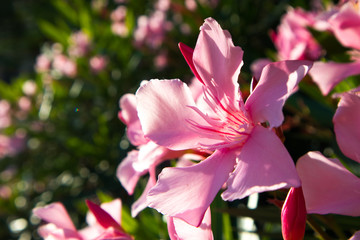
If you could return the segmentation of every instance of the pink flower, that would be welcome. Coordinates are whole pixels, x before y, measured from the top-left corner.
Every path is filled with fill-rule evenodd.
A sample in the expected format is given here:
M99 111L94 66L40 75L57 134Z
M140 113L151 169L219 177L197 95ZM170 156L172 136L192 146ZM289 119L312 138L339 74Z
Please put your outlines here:
M90 39L88 35L81 31L80 31L73 33L70 37L70 46L68 50L70 56L75 57L82 57L86 55L90 49Z
M106 67L107 63L107 61L105 57L100 55L98 55L91 58L89 63L90 63L91 70L95 72L96 73L101 71Z
M297 170L302 182L302 186L306 204L307 213L327 214L332 213L353 216L360 216L360 193L358 190L360 186L360 179L347 170L338 159L328 159L319 152L310 152L298 159L297 166Z
M343 166L339 160L335 159L328 159L318 152L309 152L298 160L297 165L297 170L301 180L305 198L307 211L311 213L326 214L330 213L354 216L360 216L360 193L358 190L360 186L360 179L354 175ZM360 116L360 102L359 89L349 92L340 94L340 100L335 114L333 118L334 128L338 144L343 153L348 157L360 163L360 153L359 149L360 143L360 130L359 126Z
M127 157L121 162L117 170L117 176L122 185L131 196L139 179L139 178L147 173L150 173L148 183L142 195L132 206L132 214L134 218L141 210L147 207L146 200L146 196L148 192L156 183L155 168L157 165L166 160L173 159L182 156L186 151L174 151L162 146L160 146L146 138L144 136L137 113L136 106L136 98L134 94L125 94L120 100L119 104L120 106L119 118L127 127L127 134L128 138L133 145L137 146L138 150L134 150L128 153ZM198 98L200 89L196 82L191 85L194 98Z
M9 127L10 126L12 121L11 118L10 112L11 108L10 103L6 100L0 100L0 129Z
M321 47L312 36L307 27L311 26L316 23L315 18L317 16L313 13L306 12L299 8L297 9L290 9L287 13L282 19L276 33L272 33L272 39L278 52L278 60L316 60L320 57L321 53Z
M336 136L337 142L342 152L348 157L355 161L360 162L360 129L359 125L360 121L360 87L352 91L340 94L341 99L338 104L338 107L333 118L334 129Z
M25 95L32 96L36 93L37 87L36 83L32 80L28 80L26 81L25 81L22 87L22 91L23 91Z
M243 53L242 49L233 45L230 34L222 29L215 20L208 18L202 27L194 50L180 43L180 48L191 69L203 86L202 101L195 102L187 85L179 80L153 80L141 86L136 93L138 114L145 136L160 145L173 150L194 149L207 149L215 152L209 157L196 165L186 167L164 168L160 175L156 186L151 189L147 197L148 205L168 216L179 218L194 226L199 226L207 209L220 188L226 183L228 187L222 195L224 200L241 199L253 193L267 191L291 186L298 187L300 183L293 161L280 140L270 128L280 126L283 120L282 106L298 83L306 74L311 65L309 61L288 61L272 63L265 67L255 89L244 104L237 81L241 66ZM267 123L269 128L262 127L261 123Z
M46 54L42 54L38 56L36 60L35 70L40 73L42 72L46 72L50 69L51 61L48 56L44 55Z
M133 238L125 232L121 226L121 199L116 199L111 202L102 204L101 207L89 201L86 201L90 211L87 217L88 227L78 231L75 227L69 215L63 205L57 202L43 207L38 207L33 210L34 215L49 223L42 226L38 229L39 235L45 239L66 240L64 239L81 240L95 239L98 240L107 238L129 240Z
M353 57L354 62L346 63L342 63L330 61L328 62L315 62L313 67L309 73L314 81L319 87L323 95L327 95L335 86L347 77L360 74L360 58L357 56L360 49L360 14L356 9L358 8L357 4L352 1L348 1L339 8L334 9L327 15L329 15L326 20L329 26L327 30L331 31L342 45L346 47L353 48L355 53Z
M291 188L283 205L281 213L282 233L284 240L302 240L304 236L306 224L306 218L307 214L306 210L305 201L303 194L302 187L296 188Z
M168 232L171 240L197 240L201 239L208 240L212 240L213 236L211 228L211 216L210 207L209 207L206 212L204 216L203 220L199 227L195 227L178 218L168 217L168 222L167 220L168 228Z
M75 77L77 73L77 66L75 62L73 60L62 54L59 54L54 57L53 65L54 69L58 70L60 73L65 75L68 77Z

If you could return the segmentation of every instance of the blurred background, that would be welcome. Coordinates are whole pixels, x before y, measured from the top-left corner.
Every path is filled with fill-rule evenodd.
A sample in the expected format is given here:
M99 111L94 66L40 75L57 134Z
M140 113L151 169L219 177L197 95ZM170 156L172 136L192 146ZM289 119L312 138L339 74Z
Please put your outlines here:
M290 7L314 8L318 1L292 0L176 0L138 1L116 0L15 0L3 2L0 12L0 239L40 239L36 231L41 221L32 215L31 210L35 207L59 201L65 205L78 229L85 226L85 216L87 209L83 200L90 199L105 201L121 197L124 206L123 213L124 228L138 239L168 239L166 226L160 214L151 209L146 209L135 220L130 217L130 206L141 193L147 182L141 181L133 197L129 196L116 178L116 168L128 151L135 148L128 142L125 133L125 125L118 119L119 99L124 93L134 93L142 80L179 78L187 82L193 77L176 44L182 42L194 48L201 24L205 18L212 17L231 33L235 45L241 46L244 51L244 65L239 82L242 90L248 91L251 78L250 64L257 59L274 56L275 49L269 36L270 30L275 30L286 10ZM295 160L309 150L337 151L330 128L335 105L319 102L312 97L317 94L317 90L311 94L300 93L290 100L289 105L285 110L292 121L298 123L292 132L285 132L287 148ZM213 204L213 228L215 239L237 239L239 231L236 222L238 216L249 216L256 221L257 233L264 239L281 239L280 210L267 202L265 193L260 199L258 211L241 208L247 204L248 199L228 203L216 198ZM307 113L299 102L298 98L315 109ZM238 213L229 211L229 207L238 209ZM319 116L310 116L315 111Z

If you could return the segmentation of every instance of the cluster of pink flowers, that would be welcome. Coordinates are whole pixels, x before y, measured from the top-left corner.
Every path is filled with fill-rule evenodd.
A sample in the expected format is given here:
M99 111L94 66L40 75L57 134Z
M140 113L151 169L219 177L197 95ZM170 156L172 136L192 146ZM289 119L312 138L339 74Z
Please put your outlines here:
M329 94L336 84L350 76L359 74L360 26L360 16L358 2L348 1L321 12L307 12L301 9L290 9L276 31L270 35L278 52L276 62L265 60L258 61L253 67L255 76L251 84L250 95L245 99L240 90L238 79L243 63L243 50L234 44L228 31L224 30L213 18L207 18L202 26L194 49L180 42L179 48L195 77L189 85L178 79L172 79L143 81L136 93L123 95L119 102L120 109L118 117L127 127L127 138L138 149L130 151L117 168L117 177L129 195L133 194L139 179L145 175L149 176L147 184L142 194L132 206L131 213L134 218L146 207L154 208L166 217L170 239L213 239L210 205L220 190L223 201L231 201L244 198L252 194L290 188L288 195L282 207L282 230L284 239L300 239L304 236L307 214L339 214L360 217L360 179L344 167L340 160L327 158L319 152L310 151L294 162L277 133L284 120L282 109L286 101L297 89L300 82L308 73L324 95ZM113 205L99 207L91 202L86 202L91 212L88 221L90 227L77 231L63 206L58 203L34 210L34 214L49 223L39 229L39 234L46 239L90 239L108 239L133 239L122 229L120 215L121 201L115 200ZM360 87L333 96L340 99L333 119L334 131L338 145L345 156L360 163L360 127ZM143 16L138 19L138 27L134 34L137 44L156 48L161 44L166 30L166 13L171 2L159 1L157 9L150 18ZM326 52L309 31L308 27L330 33L345 47L350 49L351 62L346 63L319 60L326 57ZM120 7L111 14L113 21L119 23L124 21L127 9ZM165 167L157 177L155 170L162 162L176 158L176 167ZM48 69L51 63L41 59L37 69ZM102 64L99 58L92 62L97 67ZM360 232L356 232L352 239L359 239ZM57 65L54 57L53 66Z
M150 172L150 179L141 198L132 207L134 217L143 208L147 206L154 208L172 220L168 223L169 233L177 231L177 237L191 230L204 234L198 239L212 239L212 234L207 219L210 205L219 189L226 188L221 197L225 200L241 199L253 193L275 190L286 187L299 187L301 184L292 159L280 140L272 129L281 126L283 119L282 108L286 100L296 88L297 84L307 73L313 64L308 61L285 61L272 63L266 66L258 82L244 103L237 81L243 63L242 59L243 53L242 48L234 46L229 33L221 28L214 19L208 18L201 28L195 49L179 43L180 49L196 78L189 87L178 79L168 80L152 80L142 83L136 94L123 96L120 101L120 118L127 126L127 134L131 143L140 148L129 153L128 157L119 165L118 174L120 181L131 195L136 183L141 175ZM155 184L154 166L167 159L179 157L178 166L163 169ZM198 161L185 163L186 159ZM178 238L170 234L173 240ZM187 239L185 235L179 239Z
M5 134L4 130L10 127L14 124L14 120L23 120L27 118L28 114L31 109L32 105L32 97L36 91L36 84L32 80L28 80L24 82L22 89L24 94L24 95L19 98L17 102L17 106L11 106L10 102L4 99L0 100L0 159L9 156L13 156L19 153L24 149L26 133L26 129L18 129L12 134Z
M44 46L43 52L37 58L35 66L35 70L39 73L41 73L49 77L56 79L60 78L64 76L71 78L75 78L78 74L78 70L77 59L87 57L89 57L89 67L95 74L101 71L106 68L107 62L106 56L98 55L90 56L92 47L91 46L91 39L84 31L78 31L71 34L69 38L69 45L66 52L64 50L64 46L59 43L55 43L50 47Z
M162 44L165 37L165 33L172 28L172 24L166 20L166 16L168 9L169 11L171 1L167 0L159 0L155 5L155 9L150 16L142 15L137 20L137 27L134 33L135 46L141 46L145 45L148 47L156 49Z

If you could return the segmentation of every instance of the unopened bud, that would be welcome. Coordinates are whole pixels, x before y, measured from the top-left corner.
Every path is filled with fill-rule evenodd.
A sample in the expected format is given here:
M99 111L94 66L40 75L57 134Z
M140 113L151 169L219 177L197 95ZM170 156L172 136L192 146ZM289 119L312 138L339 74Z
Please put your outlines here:
M302 186L297 188L291 188L288 193L287 197L283 205L281 213L282 233L284 240L299 240L303 239L305 231L306 221L307 212L306 211L305 200L303 195Z

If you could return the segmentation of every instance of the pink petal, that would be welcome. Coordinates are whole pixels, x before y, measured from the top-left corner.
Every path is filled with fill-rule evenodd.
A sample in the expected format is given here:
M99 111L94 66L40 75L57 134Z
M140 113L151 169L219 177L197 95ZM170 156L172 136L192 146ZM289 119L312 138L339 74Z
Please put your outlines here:
M119 117L121 121L123 121L125 125L126 123L127 129L127 136L129 140L133 145L138 146L147 142L148 140L145 139L144 136L140 123L137 113L136 106L136 98L134 94L126 94L121 97L119 104L121 109L119 113Z
M360 231L359 231L355 232L355 234L348 240L360 240Z
M157 183L150 191L147 198L149 206L168 216L179 218L194 226L199 226L207 209L221 187L228 178L229 174L233 169L235 164L235 153L232 151L218 150L205 160L193 166L187 167L182 167L166 168L161 172Z
M302 186L304 194L308 213L328 214L329 213L340 214L354 216L360 216L360 193L359 189L360 183L360 179L351 173L336 159L328 159L318 152L310 152L298 159L297 166L297 170L302 182Z
M125 188L129 195L132 195L134 191L136 185L140 177L141 176L147 172L145 171L137 171L134 167L134 163L138 161L138 159L139 151L135 150L134 150L130 152L129 152L126 158L122 160L117 169L117 174L116 172L117 177L124 188Z
M241 67L243 63L242 59L243 55L243 50L239 47L235 47L228 31L222 29L220 25L213 18L207 18L201 27L200 32L193 55L193 62L197 71L204 83L219 100L226 100L235 107L240 99L239 87L237 82Z
M167 222L169 235L171 240L197 240L201 239L208 240L212 240L213 236L211 228L211 217L210 206L206 211L202 222L200 226L199 227L195 227L191 225L190 225L178 218L169 217Z
M86 203L89 209L92 213L96 219L99 224L104 228L108 228L112 227L116 229L122 230L122 229L118 222L115 221L109 213L104 210L99 206L88 200L86 200Z
M148 206L147 199L147 197L148 193L153 186L155 186L156 183L155 170L154 168L151 168L149 172L150 174L147 184L143 192L139 198L135 201L131 207L131 211L132 217L134 217L135 218L138 214L140 212Z
M195 104L190 90L187 85L179 80L151 80L151 81L141 86L138 90L136 94L138 102L138 113L144 133L149 138L158 144L174 150L181 150L185 149L196 148L200 146L200 141L210 145L213 142L209 139L205 139L190 127L189 120L191 120L199 124L207 125L204 119L190 107L195 108Z
M260 79L261 73L264 67L272 62L271 60L266 58L261 58L263 59L259 59L253 62L250 67L253 75L257 81Z
M342 152L348 157L360 163L360 106L360 97L354 93L343 93L335 114L333 120L334 125L334 129L336 136L337 141Z
M178 45L180 50L189 66L196 77L201 83L204 83L200 76L199 75L194 65L193 60L193 54L194 50L190 47L182 43L179 43Z
M270 125L270 128L278 126L282 124L284 117L282 112L282 108L286 100L293 92L297 85L303 78L306 75L312 64L310 61L305 61L287 60L289 61L276 62L268 64L262 71L261 76L257 85L252 93L246 101L245 106L248 110L254 122L264 122L268 121Z
M346 78L350 76L360 74L360 61L356 62L349 63L323 62L315 62L312 68L309 72L309 75L312 77L313 81L317 84L323 95L327 95L337 84Z
M179 157L180 156L185 152L183 151L173 151L166 148L158 145L151 141L146 144L141 146L139 150L138 160L134 162L133 166L136 171L140 172L145 170L148 171L150 167L159 164L164 161L167 160Z
M225 200L230 200L241 199L253 193L257 193L261 192L274 190L287 187L296 187L300 186L300 181L298 176L292 159L282 143L275 133L261 126L257 125L242 148L240 153L238 156L238 163L235 170L231 175L227 183L227 188L222 194L222 198Z
M350 2L344 5L339 12L329 19L329 23L332 31L341 44L347 47L355 48L356 49L360 49L360 16L355 10Z
M63 205L62 203L56 202L43 207L39 207L34 209L33 210L34 215L49 223L53 223L54 224L59 228L71 230L76 231L76 229L67 211Z
M80 239L80 237L76 231L67 229L59 228L54 224L53 223L49 223L39 227L38 229L38 233L42 238L47 239L62 239L66 240L68 239L75 240Z

